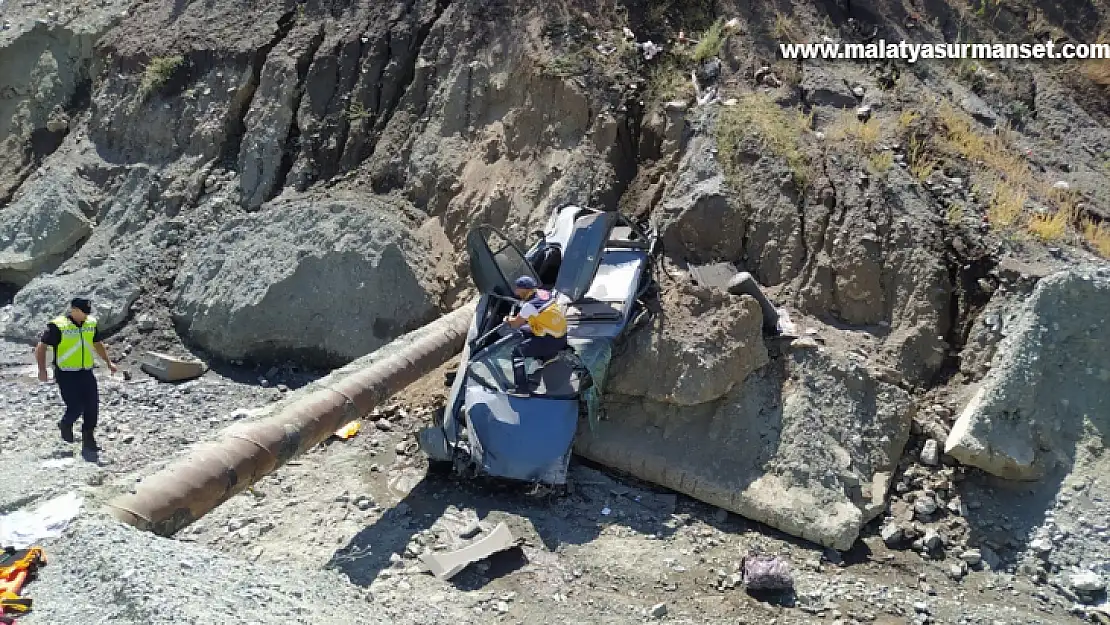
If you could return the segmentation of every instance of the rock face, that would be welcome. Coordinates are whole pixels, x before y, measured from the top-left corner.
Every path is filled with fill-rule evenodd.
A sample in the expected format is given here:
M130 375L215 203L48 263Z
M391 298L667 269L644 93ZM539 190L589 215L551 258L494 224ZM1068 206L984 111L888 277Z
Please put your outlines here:
M373 198L343 195L337 197L281 200L264 206L260 214L230 220L183 262L175 289L174 319L182 332L199 346L224 358L258 360L296 356L327 367L341 364L372 351L397 334L429 320L434 314L438 287L425 260L430 254L398 215L402 206Z
M1088 437L1105 444L1110 425L1110 359L1104 338L1106 313L1110 308L1110 269L1064 271L1042 279L1015 319L994 356L993 367L956 422L946 442L944 452L963 462L1007 479L1035 480L1057 469L1069 469L1077 460L1076 443Z
M743 255L744 234L748 226L746 214L735 209L736 198L727 185L721 167L712 156L713 137L702 134L691 139L691 144L683 156L676 181L663 199L660 212L662 226L666 231L665 243L672 252L698 260L716 258L738 258Z
M913 404L908 394L896 387L876 380L862 364L829 351L806 349L776 360L744 379L720 399L695 406L674 406L639 397L611 396L606 405L607 416L594 430L580 432L577 451L586 457L648 479L788 533L836 549L850 549L862 526L885 510L885 498L893 470L909 436ZM712 369L701 373L712 377Z
M41 22L19 33L12 42L0 37L0 205L6 202L23 181L51 153L58 147L71 128L66 108L70 106L78 92L89 81L93 57L93 46L100 33L107 29L112 20L107 11L60 28Z
M71 172L51 172L58 175L39 176L28 182L12 204L0 212L0 281L23 286L39 273L55 269L93 229L84 209L90 206L87 200L93 193L87 184Z
M760 308L753 298L732 296L683 283L663 298L664 312L653 331L638 332L631 339L626 351L613 361L606 387L608 391L622 395L639 396L652 401L683 406L691 406L713 401L725 395L750 374L768 362L767 350L762 341Z

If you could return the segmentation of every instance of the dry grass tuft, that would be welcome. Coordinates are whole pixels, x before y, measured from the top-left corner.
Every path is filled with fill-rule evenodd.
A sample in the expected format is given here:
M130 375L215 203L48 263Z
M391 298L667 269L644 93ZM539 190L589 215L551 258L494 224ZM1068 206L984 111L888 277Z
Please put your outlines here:
M878 173L883 173L890 169L893 165L893 153L888 151L884 151L880 152L874 153L867 158L872 168Z
M1103 258L1110 259L1110 226L1104 223L1098 224L1088 218L1082 224L1082 234L1087 243Z
M146 65L139 89L140 95L144 99L163 88L167 84L174 74L185 62L184 56L179 55L173 56L155 57Z
M1068 210L1061 209L1047 215L1033 215L1026 226L1029 232L1043 241L1050 242L1059 241L1067 235L1069 225L1073 222L1073 214Z
M693 51L693 59L697 62L701 62L720 54L724 42L725 36L723 30L723 21L718 18L703 34L699 40Z
M1018 223L1024 212L1024 206L1028 196L1024 191L1000 179L996 179L992 187L990 200L988 206L988 218L993 226L1007 228Z
M803 35L803 30L797 23L793 17L776 11L776 14L773 29L773 36L777 39L779 43L803 43L806 41Z
M802 147L800 139L811 126L813 114L805 115L798 109L786 109L778 105L771 96L763 93L743 95L736 106L722 108L716 131L719 154L727 169L733 161L737 148L746 136L753 134L772 152L786 161L799 182L804 185L810 178L810 162Z
M946 102L938 109L938 118L943 126L943 133L939 140L941 147L972 162L981 162L1000 176L1008 183L1026 189L1032 189L1036 184L1031 170L1022 157L1009 147L1005 139L1008 131L1004 130L997 134L989 134L978 132L968 117Z
M932 173L939 163L938 159L931 156L924 142L915 137L911 137L909 143L909 148L907 157L909 166L909 171L918 181L924 181Z

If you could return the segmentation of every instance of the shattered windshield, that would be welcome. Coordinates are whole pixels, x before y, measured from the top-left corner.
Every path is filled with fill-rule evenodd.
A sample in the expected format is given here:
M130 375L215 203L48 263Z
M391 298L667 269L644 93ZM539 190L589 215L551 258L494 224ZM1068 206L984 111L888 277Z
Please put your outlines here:
M469 370L472 377L480 384L492 390L507 391L513 387L512 350L519 342L519 336L509 336L500 340L482 352L473 359Z
M515 390L512 359L514 347L520 343L521 339L520 335L512 335L502 339L474 357L468 369L469 375L474 381L490 390L505 393ZM581 373L576 370L570 358L557 358L542 366L534 360L526 361L526 370L533 385L530 394L535 397L558 398L572 398L578 395L581 382Z

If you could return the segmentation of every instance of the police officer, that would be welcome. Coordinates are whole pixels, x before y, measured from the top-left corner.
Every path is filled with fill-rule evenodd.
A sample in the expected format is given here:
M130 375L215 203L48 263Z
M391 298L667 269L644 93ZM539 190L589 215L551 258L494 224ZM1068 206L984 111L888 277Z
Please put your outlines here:
M63 441L74 443L73 426L78 418L82 416L82 453L95 455L98 449L94 436L94 431L97 425L99 400L97 382L93 373L94 361L94 352L105 362L113 375L117 370L116 365L112 363L102 342L96 319L92 314L91 302L84 298L74 298L68 315L61 315L48 322L35 351L39 380L45 382L49 380L46 367L46 350L48 346L54 349L54 376L67 409L58 425Z

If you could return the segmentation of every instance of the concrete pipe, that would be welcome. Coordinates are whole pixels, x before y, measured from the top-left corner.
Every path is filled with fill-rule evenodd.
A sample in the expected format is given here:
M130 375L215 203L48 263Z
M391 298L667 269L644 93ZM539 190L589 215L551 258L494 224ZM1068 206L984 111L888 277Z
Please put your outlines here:
M776 334L778 325L778 311L763 293L753 276L746 272L739 272L728 282L727 291L732 295L749 295L756 299L760 306L762 311L764 329L767 333Z
M134 492L120 496L106 504L109 513L118 520L163 536L170 536L287 462L325 440L346 423L366 415L383 400L435 369L461 350L475 310L475 304L471 303L397 340L335 372L304 390L269 417L233 428L220 440L202 445L189 455L139 483Z

